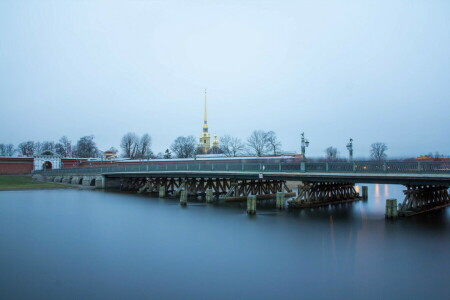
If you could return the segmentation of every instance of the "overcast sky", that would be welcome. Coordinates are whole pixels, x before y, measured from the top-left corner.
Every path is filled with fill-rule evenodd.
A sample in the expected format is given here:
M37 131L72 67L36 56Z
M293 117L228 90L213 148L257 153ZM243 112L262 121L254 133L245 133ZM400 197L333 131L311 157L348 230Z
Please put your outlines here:
M26 140L57 140L65 134L75 143L81 136L93 134L100 149L105 150L112 146L119 148L121 137L127 132L148 133L153 137L153 152L164 151L178 135L193 135L197 138L202 130L204 88L208 89L209 126L211 134L228 134L246 139L254 129L272 130L277 133L285 150L300 151L300 134L303 130L310 143L307 154L323 157L325 147L336 146L343 157L347 155L345 145L350 137L354 138L355 156L368 156L371 142L381 141L387 143L389 156L408 156L436 152L450 154L450 1L349 1L148 1L42 0L36 1L0 0L0 142L17 144Z

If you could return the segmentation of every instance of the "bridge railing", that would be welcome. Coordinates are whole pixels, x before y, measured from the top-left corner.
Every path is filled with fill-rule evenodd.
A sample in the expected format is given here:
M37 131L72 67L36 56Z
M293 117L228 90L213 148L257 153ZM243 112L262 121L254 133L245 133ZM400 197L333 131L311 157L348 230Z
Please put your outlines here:
M37 171L35 173L54 175L78 173L89 174L97 174L121 172L186 171L204 171L225 172L229 171L238 172L300 172L323 173L389 173L396 174L421 173L425 174L450 173L450 162L385 162L363 161L357 161L353 162L317 162L295 163L195 163L190 163L178 164L174 163L166 164L151 164L116 166L94 167L60 169Z

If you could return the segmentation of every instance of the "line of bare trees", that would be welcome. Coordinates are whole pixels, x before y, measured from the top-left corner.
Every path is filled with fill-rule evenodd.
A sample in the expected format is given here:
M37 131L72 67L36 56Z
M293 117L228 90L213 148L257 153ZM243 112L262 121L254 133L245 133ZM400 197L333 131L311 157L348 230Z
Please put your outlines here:
M102 154L98 149L94 141L94 135L86 136L80 138L75 145L65 136L61 137L58 142L50 141L37 142L33 141L25 141L18 144L16 149L13 144L0 144L0 156L13 156L30 157L42 154L56 154L62 157L80 157L84 158L93 157L98 157Z
M377 142L370 145L370 155L373 160L381 161L386 159L387 155L386 150L387 152L388 148L386 144L382 142ZM339 153L336 147L331 146L325 149L325 159L328 161L341 161L346 159L343 159L339 158Z
M83 158L96 157L100 157L104 154L98 148L94 140L94 135L82 136L74 145L66 136L61 137L58 142L48 141L39 142L29 141L22 142L15 148L13 144L6 144L0 143L0 156L12 156L31 157L35 155L53 153L65 157L78 157ZM154 154L151 149L152 139L148 132L141 136L129 131L122 137L120 145L122 152L122 157L133 159L142 159L159 158L170 159L174 157L181 158L191 158L198 154L198 140L193 136L178 136L167 150L163 153ZM282 144L278 139L276 133L272 131L254 130L244 142L239 138L228 135L221 136L218 149L212 149L210 153L216 154L220 153L230 157L245 155L263 156L264 155L277 155L281 153ZM388 146L383 142L376 142L370 145L370 155L373 160L381 161L387 159L387 154ZM346 160L339 157L339 153L336 147L331 146L325 149L325 159L328 161L335 161ZM107 150L115 154L119 151L113 147ZM442 157L436 151L435 157ZM429 157L434 157L430 152Z
M268 154L278 155L281 151L281 143L273 131L254 130L245 143L240 139L229 135L225 135L220 138L219 148L217 149L212 148L210 153L217 154L219 153L227 156L234 157L241 155L253 155L260 156ZM198 144L194 136L180 136L175 139L170 148L177 158L188 158L193 157L197 154ZM170 152L168 148L163 156L166 158Z

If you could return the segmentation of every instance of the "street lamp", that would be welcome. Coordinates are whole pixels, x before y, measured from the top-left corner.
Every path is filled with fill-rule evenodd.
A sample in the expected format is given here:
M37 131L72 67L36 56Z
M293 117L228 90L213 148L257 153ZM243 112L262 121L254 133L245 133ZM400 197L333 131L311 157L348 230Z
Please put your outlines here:
M348 142L346 146L349 152L349 160L352 161L353 161L353 140L354 139L350 138L349 143Z
M309 147L309 142L304 136L304 132L302 132L301 137L301 152L303 156L304 159L305 157L306 146L307 147Z

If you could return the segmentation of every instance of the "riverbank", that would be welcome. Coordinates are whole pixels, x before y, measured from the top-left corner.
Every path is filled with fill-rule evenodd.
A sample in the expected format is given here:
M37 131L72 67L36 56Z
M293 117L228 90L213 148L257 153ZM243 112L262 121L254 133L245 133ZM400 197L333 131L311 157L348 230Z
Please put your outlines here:
M0 191L11 190L20 190L39 189L68 188L72 187L62 184L51 183L36 181L34 181L31 176L17 175L0 175Z

